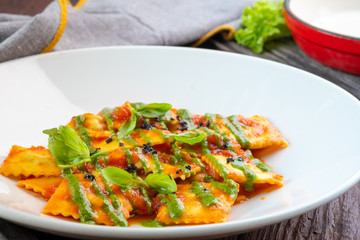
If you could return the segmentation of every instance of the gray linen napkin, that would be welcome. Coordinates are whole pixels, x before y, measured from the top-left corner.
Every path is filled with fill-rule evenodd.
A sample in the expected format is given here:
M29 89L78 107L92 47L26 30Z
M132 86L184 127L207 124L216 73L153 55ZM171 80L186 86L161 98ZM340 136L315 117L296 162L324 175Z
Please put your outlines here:
M55 51L78 48L121 45L183 45L192 43L198 40L207 33L218 26L226 24L238 28L240 23L240 17L244 7L252 4L255 0L96 0L80 1L81 3L85 2L82 7L76 9L67 4L67 0L55 0L43 12L33 17L8 14L0 14L0 62L10 60L43 52Z

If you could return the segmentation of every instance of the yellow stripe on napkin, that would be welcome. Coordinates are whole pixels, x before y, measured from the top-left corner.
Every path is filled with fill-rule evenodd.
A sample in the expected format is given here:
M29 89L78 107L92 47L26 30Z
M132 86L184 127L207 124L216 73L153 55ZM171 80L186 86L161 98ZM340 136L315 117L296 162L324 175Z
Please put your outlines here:
M70 2L67 0L58 0L60 7L61 14L60 15L60 21L58 29L51 42L43 49L41 53L45 53L49 52L53 49L60 39L65 29L67 22L67 4Z
M221 33L224 39L227 40L232 40L234 36L234 34L236 30L233 26L229 25L222 25L215 28L207 33L191 46L193 47L197 47L199 46L208 40L215 35L219 33Z

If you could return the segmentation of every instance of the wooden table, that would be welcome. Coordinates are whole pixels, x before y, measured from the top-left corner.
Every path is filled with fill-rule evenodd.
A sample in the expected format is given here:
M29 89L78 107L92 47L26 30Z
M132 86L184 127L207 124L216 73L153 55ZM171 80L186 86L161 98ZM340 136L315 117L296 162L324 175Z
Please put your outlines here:
M238 239L245 240L256 239L256 240L287 239L360 239L360 182L346 193L327 204L300 216L280 223L243 234L225 237L218 240L233 240ZM280 40L267 45L264 54L255 54L250 50L239 45L234 42L228 42L224 41L219 38L214 38L201 47L249 55L272 60L293 66L315 74L328 80L345 89L360 100L360 76L348 74L327 67L309 58L299 49L291 38ZM53 239L70 240L70 238L61 237L45 233L22 227L0 219L0 240L4 239L15 240L42 240ZM51 0L0 0L0 13L26 14L33 15L42 11Z

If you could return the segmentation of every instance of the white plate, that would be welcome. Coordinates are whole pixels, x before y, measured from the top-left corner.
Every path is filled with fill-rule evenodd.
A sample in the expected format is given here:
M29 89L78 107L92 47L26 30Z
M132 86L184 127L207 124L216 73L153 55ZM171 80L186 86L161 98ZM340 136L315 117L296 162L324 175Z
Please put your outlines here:
M250 115L259 114L267 116L288 140L290 144L288 148L269 155L265 159L276 171L284 176L285 187L268 194L263 194L243 204L233 207L228 222L219 224L155 228L144 228L136 226L127 228L88 225L39 214L45 202L16 187L16 182L0 176L0 217L36 229L69 236L95 238L175 238L216 236L239 233L282 221L313 209L329 201L344 192L360 180L360 152L358 137L360 133L360 102L345 91L321 78L288 66L252 57L215 51L169 47L112 47L61 52L40 55L0 64L0 114L0 155L3 160L13 144L26 146L47 144L47 138L41 130L67 123L73 115L88 112L99 112L104 106L114 107L126 101L169 102L175 107L187 108L194 113L214 112L225 115L236 114Z

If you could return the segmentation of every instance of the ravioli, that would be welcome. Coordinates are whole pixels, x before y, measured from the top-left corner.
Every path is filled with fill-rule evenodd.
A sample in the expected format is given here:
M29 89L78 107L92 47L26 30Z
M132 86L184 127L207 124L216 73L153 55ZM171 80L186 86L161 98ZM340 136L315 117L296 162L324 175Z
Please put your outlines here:
M9 155L4 161L0 169L0 173L6 176L11 176L15 177L22 176L26 177L33 176L37 177L42 176L60 176L61 172L57 165L56 160L51 154L49 150L41 146L37 147L25 148L20 146L14 145L10 151Z
M97 224L115 225L115 220L111 218L110 214L103 208L105 200L113 208L114 208L110 202L112 201L101 178L97 178L97 183L101 194L97 194L96 191L92 185L92 182L84 178L84 174L77 174L76 177L82 187L85 197L85 201L94 217L93 219ZM44 208L42 214L61 215L65 217L71 217L75 219L81 218L79 206L72 200L74 196L71 190L67 179L63 179L63 180ZM133 210L130 202L123 194L119 188L112 188L114 195L120 204L119 209L113 209L114 214L117 215L121 214L126 219L130 217L130 212Z
M73 117L68 124L44 131L49 137L47 150L44 146L26 148L14 145L0 168L0 174L19 180L18 186L42 196L47 203L43 209L42 214L71 218L84 223L124 227L129 226L128 219L139 216L150 218L160 224L166 225L219 223L227 221L232 206L247 200L265 190L271 191L283 186L282 177L262 161L252 156L251 149L266 149L287 147L288 143L280 133L265 117L257 115L250 117L235 115L227 117L217 114L193 114L185 109L177 109L166 103L127 103L114 108L106 108L96 114L86 113Z
M192 191L193 184L179 184L177 190L176 195L183 205L184 209L180 216L177 218L171 218L169 211L169 203L163 201L161 206L158 211L156 218L156 220L168 225L173 224L191 224L208 223L225 222L230 212L231 207L234 203L235 199L234 197L226 193L222 190L214 186L214 183L210 182L209 183L201 182L201 186L207 191L211 194L217 199L217 203L209 206L204 205L204 204L200 198L196 193ZM167 201L171 201L168 198Z
M249 149L258 149L277 146L283 147L287 147L288 143L285 139L273 125L263 116L255 115L251 117L245 118L239 115L239 121L243 123L248 128L244 128L245 134L249 137L251 144Z
M273 184L279 187L283 185L281 176L273 172L265 172L260 169L257 167L249 160L249 161L244 163L244 165L256 175L256 177L254 183L266 183ZM227 157L220 155L213 155L222 166L227 169L228 173L228 178L233 180L239 183L244 183L248 180L246 176L243 171L236 168L232 166L231 162L227 162ZM208 157L204 156L203 160L210 165L219 173L219 171L213 163L214 162L210 161Z
M64 179L61 177L41 177L37 178L32 178L18 181L18 187L22 187L37 193L40 193L46 200L50 198L62 181Z

